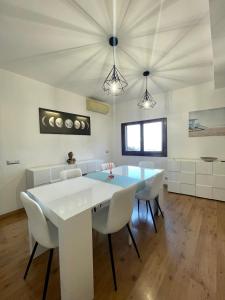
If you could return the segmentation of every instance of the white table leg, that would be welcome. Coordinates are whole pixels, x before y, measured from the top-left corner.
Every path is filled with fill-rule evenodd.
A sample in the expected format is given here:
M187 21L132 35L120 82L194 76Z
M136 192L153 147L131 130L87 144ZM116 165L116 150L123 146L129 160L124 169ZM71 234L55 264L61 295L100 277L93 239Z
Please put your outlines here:
M93 260L92 237L92 225L91 210L88 210L66 221L62 221L59 225L59 249L60 271L61 295L61 300L91 300L94 298L93 277Z

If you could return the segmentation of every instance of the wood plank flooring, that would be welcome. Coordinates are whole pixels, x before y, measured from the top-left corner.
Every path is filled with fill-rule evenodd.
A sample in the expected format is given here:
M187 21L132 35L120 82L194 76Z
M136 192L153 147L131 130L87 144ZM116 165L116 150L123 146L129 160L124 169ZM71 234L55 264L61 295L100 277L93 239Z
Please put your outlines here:
M132 218L133 230L143 261L139 261L133 248L127 245L127 233L125 229L112 237L118 284L118 292L114 291L108 250L107 237L93 233L94 259L95 300L124 300L128 299L137 300L201 300L205 299L216 300L225 300L225 203L169 193L165 192L163 207L165 218L157 217L158 234L155 234L150 215L146 213L145 203L142 202L139 217L136 206ZM25 213L21 211L0 220L0 300L11 299L41 299L42 290L47 263L47 257L46 253L36 259L31 268L26 281L23 280L23 275L28 258L27 220ZM50 279L47 299L60 299L58 255L56 250L54 257L53 266Z

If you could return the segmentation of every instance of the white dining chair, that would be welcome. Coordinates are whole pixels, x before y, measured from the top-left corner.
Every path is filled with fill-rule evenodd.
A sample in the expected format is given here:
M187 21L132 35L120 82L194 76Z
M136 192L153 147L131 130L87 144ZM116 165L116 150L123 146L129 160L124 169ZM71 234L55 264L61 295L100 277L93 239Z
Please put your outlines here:
M139 163L139 167L146 168L148 168L153 169L154 167L154 162L150 161L140 161Z
M112 162L107 162L109 163L105 163L101 164L101 170L104 171L105 170L109 170L111 165L112 168L115 168L115 164Z
M159 204L159 196L160 190L162 186L163 182L163 172L162 172L158 174L150 180L148 181L146 181L145 186L143 189L136 193L135 198L139 201L141 200L146 202L146 206L148 205L150 210L151 216L152 218L155 231L157 234L157 229L154 216L151 205L151 202L155 201L156 205L160 212L162 216L163 217L164 217L163 213Z
M122 229L125 225L127 228L130 236L136 251L138 257L141 258L134 238L131 231L129 224L131 217L133 207L133 203L136 189L136 185L131 187L127 188L113 194L112 198L110 202L109 206L105 207L93 214L93 218L92 225L95 230L103 234L108 235L108 239L110 255L111 263L114 285L115 290L117 290L117 285L115 267L112 247L111 234L115 233Z
M47 221L38 203L32 200L25 192L21 192L21 200L26 212L28 219L29 228L32 235L36 242L33 248L24 276L24 281L26 278L29 270L34 256L38 245L42 245L46 248L50 249L48 263L46 273L42 299L46 299L48 285L51 268L53 253L53 249L58 247L58 231L56 227L52 223Z
M144 168L148 168L153 169L154 167L154 162L150 161L140 161L139 163L139 167ZM138 212L139 214L140 206L140 202L138 199ZM146 201L146 208L148 214L148 204Z
M60 172L60 176L61 180L66 180L72 178L74 178L82 176L82 172L80 168L73 168L75 169L64 170Z

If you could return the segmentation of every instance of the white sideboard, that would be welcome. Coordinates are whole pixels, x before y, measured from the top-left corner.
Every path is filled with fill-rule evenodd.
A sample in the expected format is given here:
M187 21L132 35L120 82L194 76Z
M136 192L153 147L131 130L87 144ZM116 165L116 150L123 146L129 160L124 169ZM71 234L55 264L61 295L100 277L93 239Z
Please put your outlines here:
M172 159L168 159L168 191L171 192L184 194L191 195L199 197L225 201L225 162L216 161L214 162L206 162L198 160Z
M72 165L64 164L53 165L34 167L30 168L26 170L26 178L27 188L30 188L41 185L55 182L60 180L60 172L66 169L75 168L80 168L82 172L82 174L85 174L96 171L101 169L101 165L103 162L103 160L85 160L83 161L79 161Z

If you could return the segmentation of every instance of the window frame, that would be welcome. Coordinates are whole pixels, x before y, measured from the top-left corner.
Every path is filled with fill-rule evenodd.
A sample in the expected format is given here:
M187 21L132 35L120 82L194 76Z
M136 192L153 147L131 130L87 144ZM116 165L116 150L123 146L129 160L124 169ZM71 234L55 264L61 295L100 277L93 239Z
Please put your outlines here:
M122 155L125 156L144 156L163 157L167 157L167 118L158 118L156 119L144 120L131 122L121 123L121 135ZM162 122L162 151L144 151L144 124L149 123L153 123L156 122ZM140 126L140 151L127 151L126 148L126 126L131 125L136 125L139 124Z

